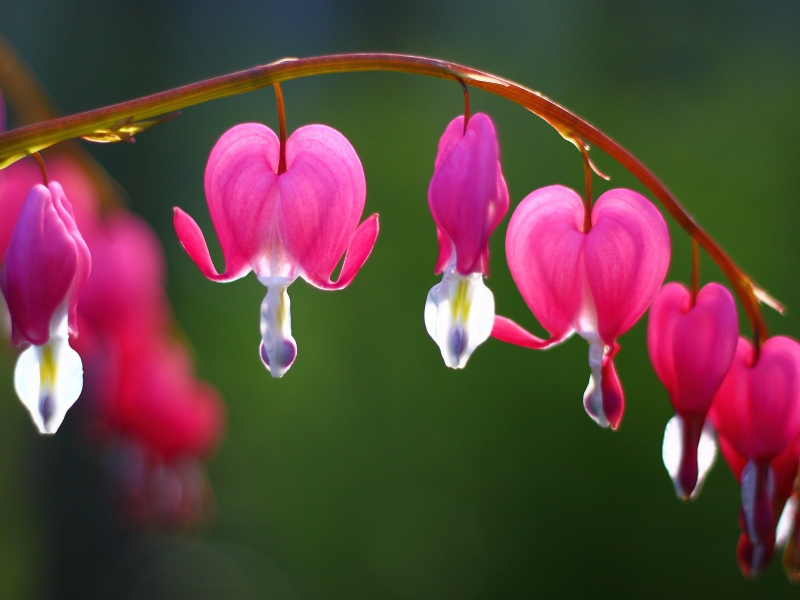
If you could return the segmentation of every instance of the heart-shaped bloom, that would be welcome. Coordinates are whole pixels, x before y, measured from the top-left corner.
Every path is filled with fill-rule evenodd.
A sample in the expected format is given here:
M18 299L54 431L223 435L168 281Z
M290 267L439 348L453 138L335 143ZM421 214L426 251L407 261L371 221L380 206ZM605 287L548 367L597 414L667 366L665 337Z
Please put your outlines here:
M780 474L776 473L774 462L800 433L800 344L789 337L776 336L767 340L762 346L756 362L752 343L740 336L730 369L714 398L710 416L720 436L723 454L735 473L741 467L740 482L742 497L742 530L747 536L746 544L740 543L740 564L747 563L752 574L758 572L771 555L775 538L776 516L780 511L775 508L776 488Z
M19 345L31 344L20 356L15 369L15 387L18 395L31 414L34 422L42 433L55 433L67 412L80 394L83 382L81 359L68 343L69 334L77 335L77 301L91 269L91 256L75 222L73 212L60 184L52 181L48 187L37 185L32 188L23 206L6 251L0 281L11 319L13 341Z
M580 196L570 188L554 185L534 191L519 204L510 221L506 241L506 252L511 274L529 308L551 336L548 340L539 339L506 317L496 317L492 335L503 341L537 349L549 348L576 333L588 341L591 376L584 398L586 411L600 426L617 428L623 415L624 403L622 388L613 363L618 347L616 340L643 315L662 283L669 265L670 247L667 226L659 211L642 195L628 189L612 189L600 196L591 211L591 230L583 232L585 208Z
M487 115L478 112L469 120L465 131L463 115L451 121L440 140L428 194L429 207L437 229L439 252L435 273L444 274L442 281L431 289L427 298L424 315L427 331L439 346L446 365L455 368L463 368L474 349L491 335L494 317L494 296L483 282L483 276L488 276L489 238L508 210L509 195L500 167L498 141L493 123Z
M706 418L716 392L726 375L734 356L738 338L738 322L734 299L726 288L716 283L709 283L700 290L694 302L691 294L682 284L672 282L666 285L660 290L650 308L648 326L648 350L656 373L668 392L676 414L666 425L663 444L663 459L679 497L689 499L697 495L716 455L713 424Z
M378 215L373 215L359 225L365 201L366 185L362 166L354 149L342 134L325 125L308 125L296 130L285 143L286 171L279 174L280 142L272 130L261 124L249 123L236 126L225 133L212 150L205 173L205 191L212 220L221 244L226 266L225 272L219 275L212 262L203 235L195 221L180 209L175 208L174 225L182 245L206 277L214 281L226 282L241 278L253 269L267 291L261 310L261 359L274 377L281 377L295 360L297 350L292 334L287 287L299 276L320 289L335 290L348 286L370 254L378 235ZM346 250L346 256L337 282L331 281L331 275Z

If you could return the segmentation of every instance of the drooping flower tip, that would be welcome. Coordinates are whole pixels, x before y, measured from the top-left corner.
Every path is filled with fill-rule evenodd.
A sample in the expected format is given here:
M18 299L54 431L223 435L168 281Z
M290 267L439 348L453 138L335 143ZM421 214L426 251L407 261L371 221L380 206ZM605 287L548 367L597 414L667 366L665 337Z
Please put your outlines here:
M443 280L431 289L427 297L424 316L427 331L439 347L446 365L452 368L463 368L474 350L490 336L494 321L494 297L483 281L483 276L488 275L489 237L507 212L509 201L508 191L501 171L497 138L494 126L487 115L480 113L471 116L465 131L463 115L450 122L441 138L428 193L428 202L436 227L439 250L435 273L443 273Z
M378 215L373 215L359 224L365 203L366 184L362 165L353 147L341 133L322 124L300 127L285 141L286 171L279 174L280 142L272 130L262 124L246 123L229 129L214 146L206 168L205 188L209 211L223 251L225 270L220 274L213 265L201 230L190 216L176 207L174 217L176 232L184 248L206 277L214 281L230 281L244 276L252 270L268 291L262 309L260 357L273 376L279 377L290 367L296 356L296 345L292 337L287 287L299 277L322 290L339 290L350 284L369 256L376 241L379 229ZM337 282L330 277L344 254L344 262Z
M733 297L727 289L717 283L710 283L701 289L693 301L691 294L683 285L673 282L662 287L650 308L648 327L648 350L656 373L668 392L676 415L669 421L665 430L662 453L665 466L673 481L677 495L684 500L696 497L716 455L715 433L710 421L706 417L714 396L728 371L735 352L738 336L738 322Z
M19 357L15 370L15 390L41 432L51 434L58 429L67 411L80 395L83 383L82 363L76 352L69 347L68 336L77 334L77 308L78 298L88 278L91 267L91 256L74 220L74 215L59 183L53 182L49 186L35 185L29 193L12 234L0 274L0 284L9 312L12 328L12 338L18 345L32 345Z

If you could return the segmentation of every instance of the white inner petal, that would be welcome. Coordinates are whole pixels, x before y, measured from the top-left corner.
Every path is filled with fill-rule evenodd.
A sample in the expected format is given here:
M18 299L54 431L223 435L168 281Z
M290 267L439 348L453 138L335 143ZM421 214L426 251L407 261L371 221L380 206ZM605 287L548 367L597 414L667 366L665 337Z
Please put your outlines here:
M296 343L291 333L291 324L290 301L286 286L274 285L269 287L261 307L261 332L262 340L260 348L260 353L263 362L274 378L281 377L288 370L295 360L297 352Z
M606 350L603 344L596 335L591 337L591 340L585 332L581 334L589 343L589 347L588 360L591 372L590 378L584 394L584 406L587 413L597 424L604 428L608 427L610 424L605 415L603 404L602 390L601 386L602 378L602 368L604 355Z
M424 318L427 331L440 348L445 364L452 368L463 368L474 350L490 336L494 322L495 306L493 294L485 285L481 273L475 273L465 276L458 274L452 262L446 270L441 282L432 288L427 297L424 314Z
M758 487L758 468L752 460L748 460L742 472L740 481L742 505L749 536L754 545L760 542L758 533L755 529L756 513L755 515ZM770 500L774 497L774 477L771 466L767 466L768 470L766 484L766 491Z
M685 428L683 419L677 413L668 422L665 429L662 447L662 458L665 466L673 482L678 497L683 498L687 495L680 481L680 472L684 451L684 443ZM697 456L698 475L696 485L688 496L693 499L699 494L706 478L715 461L717 453L717 447L714 428L709 419L705 419L698 445Z
M50 434L55 433L63 421L67 412L79 397L83 387L83 370L80 356L68 345L67 330L67 318L65 314L56 329L59 335L53 336L44 346L31 346L20 355L16 365L14 377L15 389L24 406L28 409L34 422L41 433Z
M793 532L798 505L798 498L797 494L793 494L786 503L776 528L776 540L775 545L777 549L785 546Z

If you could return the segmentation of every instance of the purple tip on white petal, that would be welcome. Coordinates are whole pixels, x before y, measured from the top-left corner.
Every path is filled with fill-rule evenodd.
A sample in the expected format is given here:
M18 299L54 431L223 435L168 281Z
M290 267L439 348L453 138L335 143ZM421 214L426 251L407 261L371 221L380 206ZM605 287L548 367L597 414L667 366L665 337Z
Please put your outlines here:
M684 500L694 499L699 495L707 475L714 463L717 453L714 428L709 419L705 419L700 427L699 419L687 419L679 415L675 415L668 422L665 430L662 448L662 460L673 482L677 496Z

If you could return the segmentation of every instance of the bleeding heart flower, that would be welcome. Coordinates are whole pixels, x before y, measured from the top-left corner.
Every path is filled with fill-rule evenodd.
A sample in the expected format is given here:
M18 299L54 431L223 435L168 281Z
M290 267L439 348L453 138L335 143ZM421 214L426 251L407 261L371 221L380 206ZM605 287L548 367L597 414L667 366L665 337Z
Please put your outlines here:
M180 209L175 208L174 225L182 245L207 278L222 282L238 279L253 270L267 291L261 310L261 359L274 377L281 377L295 360L297 350L292 334L287 288L298 276L323 290L337 290L349 285L370 254L378 235L378 215L373 215L359 225L365 201L366 187L362 166L353 147L338 131L322 125L309 125L296 130L286 142L286 171L278 174L280 143L273 131L262 124L250 123L236 126L225 133L212 150L205 174L205 189L210 213L221 244L227 267L222 275L217 272L211 260L203 234L193 219ZM331 281L331 274L347 249L347 253L337 282Z
M662 452L664 463L672 479L678 496L687 501L698 494L716 456L713 425L706 417L716 393L727 373L734 356L738 338L738 323L734 299L727 289L717 283L709 283L698 293L694 303L691 294L682 284L672 282L661 289L650 307L648 329L648 350L656 373L669 393L671 402L676 414L666 425Z
M741 568L746 575L757 575L771 557L775 540L776 518L791 492L787 483L797 471L796 457L800 449L794 442L800 434L800 344L788 337L776 336L765 341L756 362L752 345L747 339L740 337L732 364L715 397L709 414L720 436L720 445L723 455L740 482L742 497L741 525L743 533L737 552Z
M0 277L0 285L9 310L12 326L12 338L17 345L32 344L21 355L15 368L15 386L17 393L42 433L54 433L60 425L67 411L80 395L83 383L81 359L68 343L69 334L77 335L77 301L91 269L91 256L75 222L72 209L59 183L51 182L48 187L37 185L32 188L23 206L9 243Z
M494 297L483 281L483 275L488 276L489 237L507 212L509 201L508 191L501 171L497 138L493 123L487 115L479 113L470 118L465 131L463 115L451 121L440 140L432 178L428 192L429 205L437 230L439 254L435 270L436 274L444 273L442 281L431 289L427 298L424 315L427 331L439 346L446 365L453 368L463 368L475 348L490 336L494 318Z
M528 306L550 335L548 340L539 339L506 317L496 316L492 335L500 340L535 349L545 349L563 341L576 332L589 342L589 361L591 376L584 398L586 411L600 426L617 428L623 415L625 397L612 360L619 349L616 340L640 318L651 302L666 275L670 253L669 236L665 221L657 209L643 196L631 190L615 189L604 193L595 203L591 213L591 230L583 232L585 208L581 198L571 189L556 185L535 190L520 203L511 219L506 240L506 252L511 274Z

